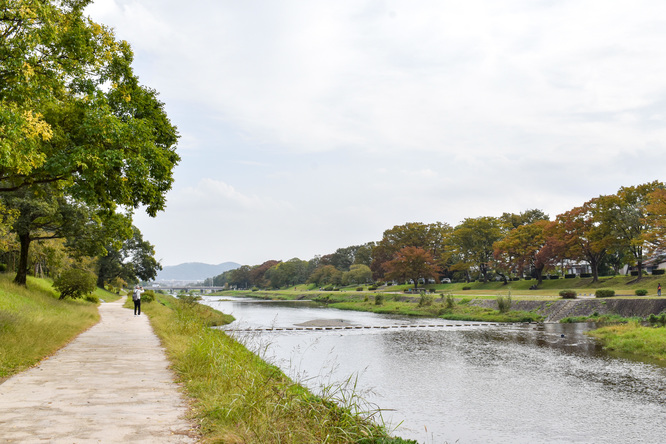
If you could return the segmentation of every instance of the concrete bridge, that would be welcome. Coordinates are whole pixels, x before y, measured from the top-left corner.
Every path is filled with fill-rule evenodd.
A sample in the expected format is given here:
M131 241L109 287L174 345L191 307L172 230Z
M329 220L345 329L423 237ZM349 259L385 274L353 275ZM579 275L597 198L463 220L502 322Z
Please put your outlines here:
M158 291L158 290L167 291L171 293L183 291L188 292L192 290L199 291L202 293L210 293L224 290L226 287L204 286L160 286L158 287L146 287L145 289L149 290Z

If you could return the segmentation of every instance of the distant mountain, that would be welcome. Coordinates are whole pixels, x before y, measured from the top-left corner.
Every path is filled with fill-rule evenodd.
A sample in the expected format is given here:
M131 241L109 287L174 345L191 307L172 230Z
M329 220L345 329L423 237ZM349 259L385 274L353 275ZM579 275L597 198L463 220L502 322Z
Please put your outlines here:
M157 273L156 282L165 281L179 281L196 282L203 281L207 278L212 278L226 271L238 268L242 265L232 262L227 262L216 265L194 262L190 263L185 263L173 266L164 266L162 270Z

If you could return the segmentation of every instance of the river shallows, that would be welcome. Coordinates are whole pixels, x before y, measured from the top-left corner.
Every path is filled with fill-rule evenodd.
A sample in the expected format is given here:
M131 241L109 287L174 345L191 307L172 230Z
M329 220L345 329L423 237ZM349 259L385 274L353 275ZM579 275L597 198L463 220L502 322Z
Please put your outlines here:
M357 375L357 388L366 399L384 410L384 418L395 424L402 422L395 434L425 443L662 443L666 434L666 367L617 358L602 352L595 342L582 334L586 327L582 325L530 325L476 326L264 332L245 336L249 343L265 350L262 355L283 369L288 375L316 391L319 387ZM214 302L216 298L205 298L208 304L237 317L231 328L289 328L311 321L335 320L346 325L371 326L462 324L438 319L408 318L327 309L303 302L275 302L236 300Z

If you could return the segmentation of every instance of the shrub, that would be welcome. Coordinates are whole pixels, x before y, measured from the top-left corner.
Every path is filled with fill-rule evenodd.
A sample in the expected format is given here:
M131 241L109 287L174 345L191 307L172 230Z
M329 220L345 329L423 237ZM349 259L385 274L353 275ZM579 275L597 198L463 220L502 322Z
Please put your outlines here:
M375 298L375 305L383 305L383 299L384 299L383 295L376 295Z
M8 269L7 268L6 264L0 264L0 273L3 272L4 272Z
M325 286L324 291L333 291L334 289L334 287L330 285L326 287Z
M636 270L637 271L632 271L630 272L631 276L638 276L638 271Z
M598 289L595 293L595 297L599 298L610 297L615 296L615 291L611 289Z
M644 296L648 294L648 290L644 289L636 289L635 291L635 295L638 296Z
M555 280L555 279L559 279L561 277L558 275L548 275L548 279Z
M498 295L497 298L498 309L500 313L506 313L511 310L510 309L512 304L511 295L509 294L506 296Z
M652 271L652 275L661 275L665 274L666 270L666 269L655 269L653 270Z
M565 299L576 299L577 295L576 291L572 290L561 290L559 293L560 296Z
M427 306L431 306L434 300L433 296L427 295L426 294L422 292L419 301L418 306L421 307Z
M69 297L75 299L94 292L96 288L96 276L92 273L88 271L79 269L69 269L62 272L55 280L53 285L55 289L60 292L60 300Z
M590 273L581 273L580 276L582 278L588 278L592 277L592 274Z
M94 294L85 294L87 295L83 296L83 299L89 302L96 303L96 304L100 302L99 297Z
M565 279L571 279L576 278L576 274L565 274Z
M449 309L453 309L455 305L455 300L452 294L447 294L446 297L446 308Z
M533 278L529 276L523 278L525 279L523 280L528 281L532 279Z
M363 291L363 287L358 287L357 286L356 291Z
M142 302L149 303L155 300L155 294L153 290L145 290L141 295L141 300Z
M378 289L378 286L377 285L373 285L369 287L368 288L369 291L373 291Z
M462 289L463 291L467 290L471 290L471 287L469 286L463 286Z

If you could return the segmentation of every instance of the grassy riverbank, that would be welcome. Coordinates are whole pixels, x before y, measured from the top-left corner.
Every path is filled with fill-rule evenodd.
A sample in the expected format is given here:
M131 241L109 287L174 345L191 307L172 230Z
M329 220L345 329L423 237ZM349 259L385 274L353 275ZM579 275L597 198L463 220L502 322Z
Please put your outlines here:
M96 303L88 302L84 300L58 300L58 294L52 287L50 281L29 277L27 288L13 284L14 274L0 274L0 380L26 369L60 349L82 332L97 323L99 319ZM118 298L100 289L96 296L104 298Z
M661 360L666 360L666 327L659 327L645 326L638 322L634 321L626 323L607 326L587 333L600 340L605 348L610 350Z
M288 378L277 368L267 364L222 331L208 328L202 317L208 318L209 307L180 301L169 296L157 295L157 301L142 306L159 336L188 395L192 398L194 415L201 427L204 442L247 443L279 442L286 443L316 442L339 443L397 443L406 441L388 439L387 431L372 420L379 418L370 412L364 412L355 395L343 394L334 388L323 398L315 396Z

